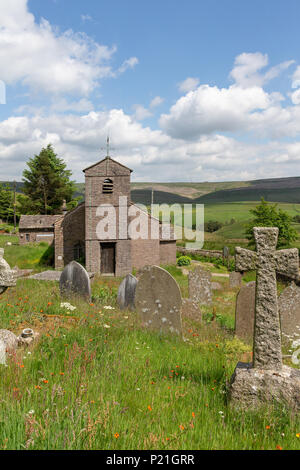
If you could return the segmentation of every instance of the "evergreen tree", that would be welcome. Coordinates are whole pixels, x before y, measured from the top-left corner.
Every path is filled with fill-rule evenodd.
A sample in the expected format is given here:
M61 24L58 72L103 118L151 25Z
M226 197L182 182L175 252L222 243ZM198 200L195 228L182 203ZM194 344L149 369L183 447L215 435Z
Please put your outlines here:
M74 182L70 180L71 175L71 171L66 169L66 163L56 155L51 144L46 147L42 149L39 155L36 155L27 162L29 169L25 169L23 173L23 178L24 186L23 190L25 195L29 197L30 202L29 204L31 213L50 214L55 214L59 212L64 200L69 204L73 201L72 197L75 190Z
M262 198L260 204L250 211L254 215L254 219L247 225L246 236L249 241L249 246L254 246L255 243L253 231L253 227L278 227L279 231L278 240L278 247L287 246L298 238L298 233L292 226L292 217L287 213L281 209L277 209L277 204L270 204Z
M5 222L9 222L14 219L13 218L13 195L12 191L10 191L9 187L5 187L4 185L0 184L0 219L1 219Z

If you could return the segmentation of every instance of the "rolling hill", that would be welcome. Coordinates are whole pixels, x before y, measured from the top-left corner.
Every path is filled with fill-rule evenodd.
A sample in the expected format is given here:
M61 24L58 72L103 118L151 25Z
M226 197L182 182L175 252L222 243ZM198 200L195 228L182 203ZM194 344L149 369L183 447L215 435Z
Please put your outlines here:
M131 197L133 202L138 202L147 205L151 204L151 193L153 187L154 193L154 203L160 204L165 203L170 204L177 203L181 204L188 203L199 203L212 204L236 202L251 201L259 201L263 196L266 201L277 202L300 203L300 177L288 177L284 178L276 178L239 182L233 182L171 183L131 183ZM80 197L84 200L84 183L77 183L75 197ZM22 192L23 183L17 182L17 192ZM13 188L13 182L0 182L0 184L6 184Z

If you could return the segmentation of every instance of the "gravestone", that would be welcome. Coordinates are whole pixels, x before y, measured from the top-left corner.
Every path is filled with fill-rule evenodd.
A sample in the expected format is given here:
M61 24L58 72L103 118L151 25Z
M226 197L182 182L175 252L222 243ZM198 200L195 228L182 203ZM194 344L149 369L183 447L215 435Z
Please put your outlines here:
M298 249L288 249L276 251L279 229L274 227L255 227L253 230L256 243L256 252L241 248L236 248L236 271L257 270L255 305L255 318L253 352L253 363L238 363L231 380L229 393L229 397L234 406L241 408L256 408L267 403L280 402L295 410L300 412L300 370L283 365L282 360L280 323L278 309L276 277L276 271L290 277L299 278L299 262Z
M212 282L211 285L211 289L214 290L222 290L223 288L222 284L218 282Z
M229 287L232 288L240 287L242 283L242 274L238 272L230 272L229 277Z
M202 321L202 316L201 311L197 302L196 302L192 299L185 298L183 299L182 300L182 308L181 313L182 311L182 317L198 321Z
M2 365L6 365L6 346L3 340L0 340L0 364Z
M16 283L13 270L11 270L9 265L4 258L4 249L0 247L0 295L9 287L15 286L17 284Z
M229 267L230 253L229 248L226 246L224 246L223 249L223 260L226 261L227 267L227 268Z
M212 287L211 283L212 275L210 272L202 270L200 266L197 266L194 271L190 271L188 277L189 293L189 297L202 305L208 305L212 303Z
M89 301L90 301L91 297L91 290L90 279L88 274L84 267L77 262L73 261L67 265L63 271L60 277L60 292L63 297L68 297L77 296L82 297Z
M248 341L252 339L254 334L254 327L255 305L255 294L256 282L252 281L241 287L236 299L235 320L235 335L240 338L244 340Z
M226 246L224 246L223 249L223 258L228 259L229 257L229 248Z
M173 333L178 335L182 335L181 309L182 303L181 293L178 285L174 278L164 269L156 266L147 266L140 277L136 289L135 304L137 310L141 317L143 325L148 329L158 331L162 333Z
M136 288L138 281L136 277L131 274L128 274L123 280L120 285L118 291L117 301L120 308L122 310L126 309L135 310L135 296Z
M297 339L300 335L300 287L293 282L280 294L278 301L278 305L280 316L281 328L283 337L292 341Z
M0 332L0 341L1 341L5 344L6 348L9 352L11 352L15 351L18 347L19 343L18 338L15 334L10 331L5 329L1 329Z

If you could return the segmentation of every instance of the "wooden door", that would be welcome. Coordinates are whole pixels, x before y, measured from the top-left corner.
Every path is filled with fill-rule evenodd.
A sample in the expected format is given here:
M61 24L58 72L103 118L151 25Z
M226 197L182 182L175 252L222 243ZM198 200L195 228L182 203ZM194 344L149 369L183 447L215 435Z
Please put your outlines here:
M115 248L116 244L114 243L102 243L100 244L101 248L101 274L115 274Z

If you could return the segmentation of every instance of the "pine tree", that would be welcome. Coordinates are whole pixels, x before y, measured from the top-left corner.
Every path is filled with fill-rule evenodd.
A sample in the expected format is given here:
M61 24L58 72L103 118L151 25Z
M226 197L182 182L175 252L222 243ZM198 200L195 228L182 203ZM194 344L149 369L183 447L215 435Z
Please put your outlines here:
M5 187L4 185L0 184L0 217L3 221L8 222L12 220L13 218L13 195L12 191L10 191L9 187Z
M70 180L72 172L66 169L66 165L64 161L57 156L51 144L42 149L39 155L36 155L27 162L29 169L25 169L23 173L23 178L24 186L23 190L25 195L29 197L31 213L50 214L55 214L59 212L64 200L69 204L72 200L73 194L75 190L74 182Z

